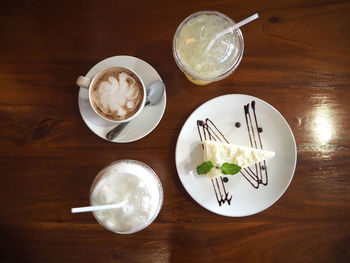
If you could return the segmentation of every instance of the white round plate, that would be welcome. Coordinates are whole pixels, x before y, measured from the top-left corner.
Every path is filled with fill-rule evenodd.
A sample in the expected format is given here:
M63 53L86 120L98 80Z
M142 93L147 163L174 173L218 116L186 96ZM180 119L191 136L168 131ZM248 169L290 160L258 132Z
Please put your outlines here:
M287 122L277 110L263 100L247 95L231 94L214 98L203 104L194 111L184 124L178 138L175 153L177 171L183 186L196 202L205 208L215 213L226 216L237 217L252 215L262 211L269 207L281 197L291 182L296 167L297 151L294 136ZM222 133L227 140L232 144L247 146L251 146L245 116L244 105L250 104L250 115L254 125L254 114L250 103L254 101L258 125L264 130L260 133L263 149L276 152L275 157L266 161L268 185L260 184L256 190L241 173L225 176L218 179L218 183L204 175L197 175L196 167L203 162L203 150L197 126L197 120L204 120L208 117ZM228 192L228 197L232 196L231 202L221 203L220 190L224 200L224 189ZM256 140L259 144L256 124L254 127ZM220 180L225 177L230 179L225 183ZM238 129L234 124L238 122L242 125ZM250 166L251 170L255 172L255 166ZM214 194L217 189L218 197ZM249 127L251 127L248 116Z
M134 119L133 119L113 142L118 143L124 143L136 141L148 135L159 123L164 113L166 105L166 93L164 90L164 94L160 102L155 105L145 107L139 115ZM86 75L87 78L92 78L100 71L106 68L116 66L120 66L130 68L136 72L143 81L146 87L159 80L162 81L161 77L153 67L144 61L135 57L129 56L115 56L106 59L100 62L90 69ZM82 117L87 126L98 136L106 140L106 133L116 126L116 124L112 124L98 116L92 108L89 102L88 94L88 90L81 87L79 91L78 101L79 105L79 109Z

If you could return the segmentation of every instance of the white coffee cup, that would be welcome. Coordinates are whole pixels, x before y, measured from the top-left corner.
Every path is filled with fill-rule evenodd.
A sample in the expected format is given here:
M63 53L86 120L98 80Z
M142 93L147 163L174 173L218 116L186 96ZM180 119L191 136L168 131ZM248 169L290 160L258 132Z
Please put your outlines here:
M84 76L79 76L76 81L76 84L81 87L85 88L89 90L89 101L91 106L97 115L107 121L113 123L117 124L119 123L128 122L134 118L142 111L145 104L146 98L146 91L145 84L136 72L129 68L117 66L113 67L110 67L100 71L93 78L89 78ZM127 108L126 117L114 118L110 117L99 108L94 101L94 94L99 87L96 88L96 85L100 86L102 82L106 82L104 86L110 86L105 88L106 92L110 92L111 88L117 89L121 89L122 84L125 89L125 85L129 85L128 81L125 82L124 79L128 75L131 80L135 80L136 82L135 86L130 86L130 88L139 89L142 93L142 97L137 100L137 104L134 108L129 110L128 106L131 105L133 106L133 102L127 100L128 97L126 97L126 105L119 105L120 101L125 101L117 96L122 92L116 92L110 93L114 95L116 110L119 114L123 107ZM113 76L113 72L118 72L118 80L114 75L115 82L112 78L112 83L109 77ZM122 73L127 75L123 75L123 84L119 74ZM111 102L111 96L104 97L108 99L109 103ZM98 91L99 95L104 91ZM107 80L101 80L101 79L108 78ZM115 116L118 113L114 113Z

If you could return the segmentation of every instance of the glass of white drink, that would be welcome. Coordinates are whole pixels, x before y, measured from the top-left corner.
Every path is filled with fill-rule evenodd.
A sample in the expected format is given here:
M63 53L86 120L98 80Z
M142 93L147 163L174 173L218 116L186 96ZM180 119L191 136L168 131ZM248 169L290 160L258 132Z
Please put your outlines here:
M132 160L119 160L106 167L98 173L90 189L90 202L92 206L114 204L126 201L124 205L120 208L98 211L94 211L93 215L99 223L110 231L121 234L130 234L142 230L152 223L157 216L161 208L163 200L163 192L161 183L155 172L148 166L138 161Z
M242 58L244 49L244 41L242 33L239 28L219 38L214 44L212 48L208 51L206 49L211 39L218 33L236 24L231 18L221 13L214 11L201 11L193 14L186 18L177 28L173 41L173 55L176 62L179 67L190 81L198 85L205 85L225 78L233 72L238 66Z

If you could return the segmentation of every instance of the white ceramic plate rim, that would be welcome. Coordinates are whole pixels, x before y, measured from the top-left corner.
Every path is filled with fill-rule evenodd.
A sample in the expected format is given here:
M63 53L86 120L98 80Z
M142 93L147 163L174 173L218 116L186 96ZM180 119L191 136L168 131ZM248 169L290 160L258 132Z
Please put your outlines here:
M175 152L175 159L177 171L181 182L185 189L192 198L200 205L210 211L217 214L230 217L241 217L248 216L256 214L265 210L271 206L279 200L288 188L293 178L295 172L297 159L297 149L294 135L289 125L285 119L280 112L276 110L273 106L266 102L256 97L244 94L228 94L226 95L219 96L205 102L196 108L187 119L182 127L178 137ZM203 108L207 105L218 99L227 96L244 96L251 101L257 101L264 104L272 109L286 126L289 132L290 138L293 143L293 148L291 149L294 153L292 167L292 172L289 179L284 188L275 199L262 208L252 212L238 215L226 213L225 211L221 212L213 209L206 204L202 202L199 198L191 193L191 186L186 184L186 183L182 177L180 169L178 160L179 152L179 141L184 132L184 128L189 120L199 112Z

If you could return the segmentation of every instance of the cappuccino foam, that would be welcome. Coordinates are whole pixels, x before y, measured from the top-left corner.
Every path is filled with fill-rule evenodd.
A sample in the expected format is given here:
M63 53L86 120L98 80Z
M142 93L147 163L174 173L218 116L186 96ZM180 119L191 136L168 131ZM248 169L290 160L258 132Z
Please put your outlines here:
M100 115L108 119L118 121L127 119L136 113L141 106L144 95L142 83L134 73L124 68L111 68L101 73L101 75L94 82L92 86L91 96L93 105L94 107Z

